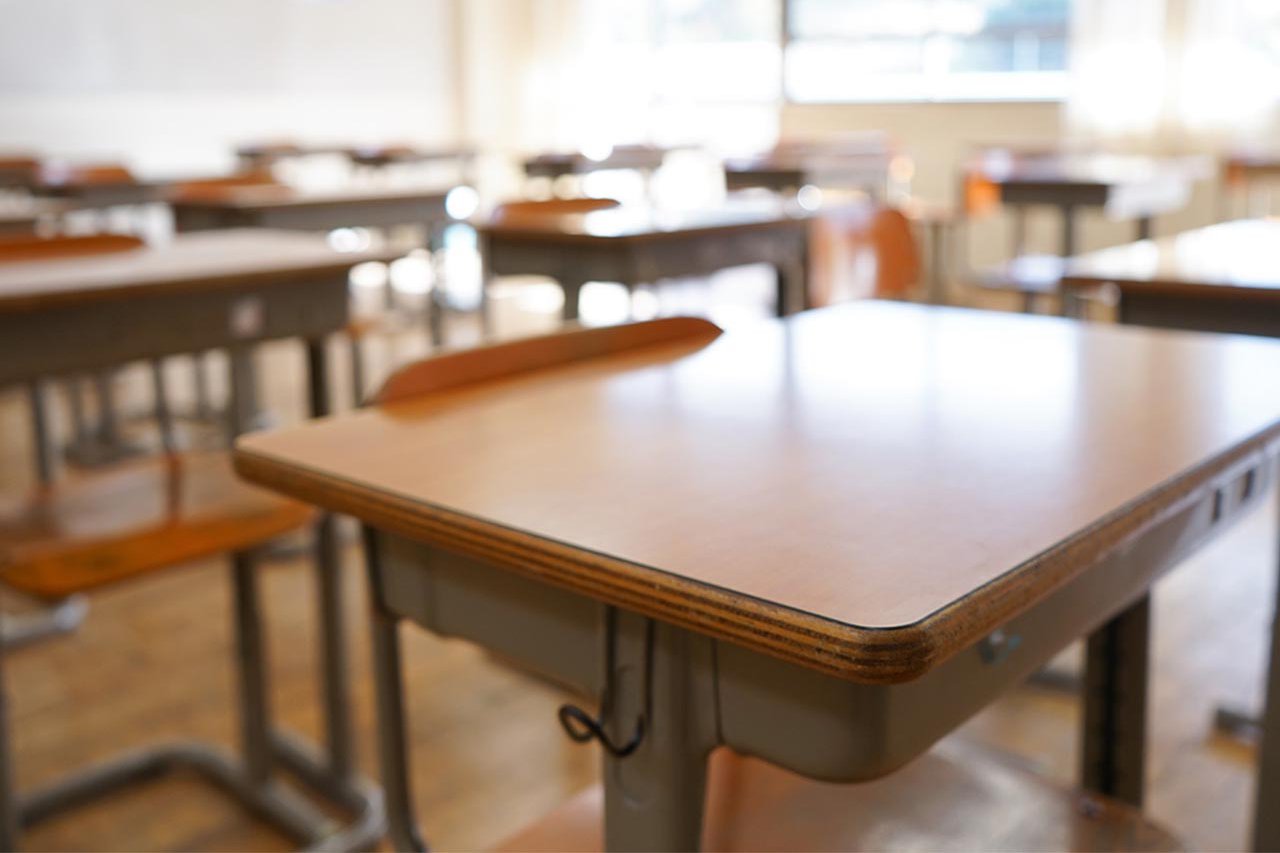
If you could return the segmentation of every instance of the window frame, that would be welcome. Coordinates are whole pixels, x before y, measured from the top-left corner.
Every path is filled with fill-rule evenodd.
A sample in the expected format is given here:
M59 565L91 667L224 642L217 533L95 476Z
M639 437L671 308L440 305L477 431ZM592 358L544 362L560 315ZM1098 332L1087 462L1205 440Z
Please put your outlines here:
M788 57L794 41L791 31L792 7L796 0L779 0L779 42L781 54L779 89L781 103L787 106L808 107L921 105L926 104L955 105L973 104L1064 104L1068 98L1069 69L1058 72L1041 72L1059 77L1055 93L1015 94L1008 95L986 94L941 96L936 93L917 97L905 97L897 95L837 98L796 98L788 84ZM1071 39L1070 22L1068 22L1068 39ZM836 38L833 42L845 40Z

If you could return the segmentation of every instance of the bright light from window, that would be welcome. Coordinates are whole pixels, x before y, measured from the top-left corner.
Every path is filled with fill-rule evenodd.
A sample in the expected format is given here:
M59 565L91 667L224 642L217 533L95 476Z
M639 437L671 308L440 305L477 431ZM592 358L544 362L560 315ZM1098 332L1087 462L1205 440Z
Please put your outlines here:
M788 95L798 101L1053 99L1065 97L1070 0L792 0L785 73Z
M445 208L447 215L454 219L460 220L467 219L475 213L479 205L479 196L476 190L471 187L463 185L451 189L447 194L445 200Z

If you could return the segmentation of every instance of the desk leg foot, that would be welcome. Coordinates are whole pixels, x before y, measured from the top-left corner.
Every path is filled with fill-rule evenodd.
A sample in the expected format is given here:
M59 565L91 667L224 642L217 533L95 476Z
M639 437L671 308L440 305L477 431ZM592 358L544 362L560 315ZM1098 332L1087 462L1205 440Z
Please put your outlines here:
M664 623L609 609L606 694L602 702L602 721L614 744L624 744L634 736L642 719L644 728L638 746L627 756L605 751L603 774L605 797L605 846L607 850L697 850L701 847L708 757L716 743L715 696L698 696L699 691L710 691L712 659L711 642Z
M1147 669L1150 619L1150 597L1145 596L1090 635L1087 642L1083 698L1081 783L1085 789L1119 799L1138 808L1142 807L1145 767Z

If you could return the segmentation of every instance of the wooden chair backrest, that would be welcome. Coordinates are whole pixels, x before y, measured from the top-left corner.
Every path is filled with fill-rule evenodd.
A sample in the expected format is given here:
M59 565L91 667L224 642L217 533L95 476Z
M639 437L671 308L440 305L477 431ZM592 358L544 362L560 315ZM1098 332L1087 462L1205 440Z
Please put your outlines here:
M962 197L962 208L965 216L969 218L978 218L992 213L1000 207L1001 195L999 186L976 169L967 169L963 175L961 191Z
M107 186L137 183L136 178L125 165L113 163L83 164L45 166L42 171L41 179L44 183L55 186L65 184L87 186Z
M867 236L868 244L876 257L875 296L882 298L898 298L908 296L920 280L921 272L920 253L912 226L908 218L899 210L892 208L882 208L873 216Z
M831 304L841 299L862 297L897 298L908 296L921 278L920 252L910 220L900 211L894 208L865 204L854 204L835 208L816 217L812 225L811 240L812 267L810 303L816 307Z
M146 242L136 236L112 234L101 235L40 237L31 235L8 236L0 237L0 263L67 258L128 251L144 247Z
M492 214L491 221L497 224L508 224L518 222L526 222L548 217L583 214L618 207L621 203L611 198L573 198L568 199L528 200L507 202L498 206Z
M646 347L683 342L709 342L721 334L721 329L709 320L691 317L674 317L598 328L570 328L561 332L453 352L426 358L405 366L391 375L373 399L375 404L387 404L435 393Z
M171 199L181 201L215 198L221 197L229 191L249 187L281 186L269 170L253 170L223 177L194 180L176 183L171 186L168 194Z

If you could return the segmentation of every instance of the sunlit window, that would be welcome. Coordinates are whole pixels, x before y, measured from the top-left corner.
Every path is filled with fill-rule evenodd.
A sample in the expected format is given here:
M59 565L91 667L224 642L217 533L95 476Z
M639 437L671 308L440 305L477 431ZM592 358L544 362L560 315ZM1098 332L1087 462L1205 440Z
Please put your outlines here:
M846 101L1051 99L1065 96L1070 0L788 0L787 11L786 92L791 99L803 102Z

